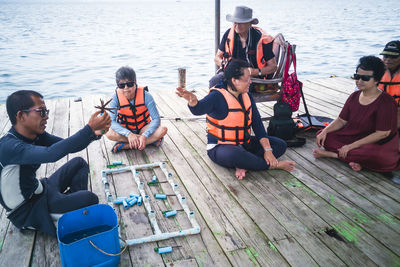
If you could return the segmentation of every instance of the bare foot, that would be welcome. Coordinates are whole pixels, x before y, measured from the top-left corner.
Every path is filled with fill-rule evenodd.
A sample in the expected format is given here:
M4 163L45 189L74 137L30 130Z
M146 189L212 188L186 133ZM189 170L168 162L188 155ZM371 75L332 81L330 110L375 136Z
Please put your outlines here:
M314 158L320 158L327 157L334 158L338 158L338 154L333 152L320 149L315 149L313 150L312 150Z
M290 161L284 160L286 161L282 161L278 162L278 167L277 165L276 169L280 169L290 172L294 170L295 168L296 163L294 161Z
M359 164L354 162L350 162L349 164L351 168L355 171L360 171L362 168L363 167Z
M238 168L236 168L236 171L235 176L240 180L241 180L245 177L246 173L247 170Z

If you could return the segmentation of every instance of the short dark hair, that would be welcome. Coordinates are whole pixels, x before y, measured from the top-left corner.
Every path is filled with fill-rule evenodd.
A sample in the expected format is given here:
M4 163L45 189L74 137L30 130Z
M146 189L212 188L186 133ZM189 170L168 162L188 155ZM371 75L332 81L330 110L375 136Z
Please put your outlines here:
M116 83L118 84L119 81L122 80L126 79L133 82L136 82L136 74L132 67L127 66L123 66L118 69L116 73Z
M29 90L20 90L13 93L7 97L6 104L7 113L12 124L13 125L17 124L16 123L16 116L18 112L18 111L23 110L29 109L35 105L35 104L32 98L34 96L43 99L43 96L39 93L35 91Z
M382 60L379 58L375 56L364 56L359 59L359 64L357 65L356 72L357 72L359 68L360 68L367 71L373 71L373 76L376 82L379 82L383 76L385 72L385 66Z
M239 79L244 75L244 69L249 67L249 64L245 61L238 59L232 59L228 64L224 71L224 83L225 83L229 86L235 91L236 91L236 89L233 84L232 82L232 78Z

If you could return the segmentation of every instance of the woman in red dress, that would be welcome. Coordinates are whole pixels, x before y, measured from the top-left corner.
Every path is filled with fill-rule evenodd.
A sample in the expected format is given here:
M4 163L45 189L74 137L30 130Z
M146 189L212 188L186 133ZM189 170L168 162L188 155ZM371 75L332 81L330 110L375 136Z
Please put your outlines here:
M359 90L351 94L347 100L339 116L328 127L317 133L316 142L319 148L322 146L326 149L314 149L313 154L315 158L327 157L336 158L349 163L350 167L355 171L359 171L364 168L379 172L389 172L400 168L400 163L397 124L397 107L393 97L378 89L377 86L385 71L385 67L383 63L379 58L372 56L361 57L353 78Z

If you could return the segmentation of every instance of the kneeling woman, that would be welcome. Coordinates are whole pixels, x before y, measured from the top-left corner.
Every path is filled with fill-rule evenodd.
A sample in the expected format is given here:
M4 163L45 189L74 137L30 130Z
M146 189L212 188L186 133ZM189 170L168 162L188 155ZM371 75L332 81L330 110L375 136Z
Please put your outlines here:
M244 178L247 170L282 169L288 171L292 171L296 163L292 161L279 161L276 159L286 151L286 143L281 139L267 135L255 103L248 91L251 83L250 74L247 63L241 60L232 60L225 70L225 79L224 84L217 86L222 88L212 88L207 96L199 101L194 94L181 88L177 88L177 94L188 101L189 108L194 115L198 115L207 114L207 127L208 137L207 152L209 157L218 164L230 168L236 168L236 177L240 179ZM251 129L253 129L255 136L251 136Z
M388 172L399 168L399 151L397 125L397 107L393 97L378 89L377 86L385 71L385 67L383 63L379 58L372 56L367 56L361 58L354 74L354 79L359 90L351 94L347 100L338 118L333 121L330 125L318 133L316 140L318 147L324 146L325 150L319 149L312 150L315 158L325 157L338 158L343 161L348 163L353 170L358 171L364 168L379 172Z

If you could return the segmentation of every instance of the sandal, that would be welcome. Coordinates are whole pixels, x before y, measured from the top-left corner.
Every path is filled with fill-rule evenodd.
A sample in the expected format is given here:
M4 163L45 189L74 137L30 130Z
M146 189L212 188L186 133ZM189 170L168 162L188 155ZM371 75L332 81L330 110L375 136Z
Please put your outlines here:
M154 145L156 147L160 147L163 143L164 138L163 137L159 139L152 143L152 145Z
M118 152L124 147L125 143L123 142L116 142L112 148L111 151L112 153L116 153Z

